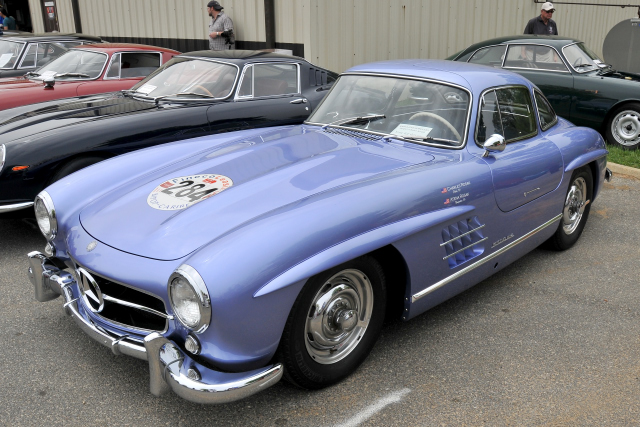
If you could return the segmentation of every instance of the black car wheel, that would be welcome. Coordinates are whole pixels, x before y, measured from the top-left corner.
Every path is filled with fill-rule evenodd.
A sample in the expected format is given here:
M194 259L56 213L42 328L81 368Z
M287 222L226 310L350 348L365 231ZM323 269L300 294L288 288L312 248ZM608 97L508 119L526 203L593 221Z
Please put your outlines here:
M584 228L587 221L591 205L590 203L593 195L593 181L591 172L588 167L583 167L573 172L570 185L567 192L563 209L563 214L562 219L555 234L550 238L548 242L551 248L559 251L568 249L576 243L580 236Z
M384 318L386 299L386 292L384 275L381 267L372 257L363 256L314 276L305 285L293 306L285 326L279 349L279 355L284 367L284 377L294 384L304 388L317 389L336 383L352 373L365 359L371 350L380 332Z
M627 150L636 150L640 145L640 103L628 103L617 108L612 112L610 120L607 124L606 133L607 143L616 145Z

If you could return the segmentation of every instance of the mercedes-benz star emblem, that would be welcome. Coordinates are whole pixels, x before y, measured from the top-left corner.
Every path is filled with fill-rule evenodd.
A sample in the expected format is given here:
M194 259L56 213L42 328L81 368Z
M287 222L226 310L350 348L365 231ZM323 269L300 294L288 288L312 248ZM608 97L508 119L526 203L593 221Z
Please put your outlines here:
M95 279L91 275L91 274L81 267L76 270L79 282L78 285L84 301L91 311L95 313L100 313L104 307L104 299L101 291Z
M89 252L90 252L95 249L97 245L97 241L93 240L95 241L90 242L87 246L86 250Z

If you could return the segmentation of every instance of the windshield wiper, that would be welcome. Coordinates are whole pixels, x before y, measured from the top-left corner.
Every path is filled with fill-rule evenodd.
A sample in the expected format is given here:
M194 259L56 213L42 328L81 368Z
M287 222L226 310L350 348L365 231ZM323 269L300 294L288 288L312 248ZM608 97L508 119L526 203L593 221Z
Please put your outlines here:
M615 73L618 71L614 69L613 68L612 66L607 64L607 68L600 69L597 74L598 75L606 75L610 74Z
M335 126L353 124L367 124L373 121L387 118L382 114L377 115L373 115L361 116L343 119L332 122L323 126L323 128L330 126Z
M55 74L54 77L76 77L89 78L90 76L86 74L82 73L63 73L59 74Z
M429 142L440 142L449 144L457 146L461 143L458 141L448 139L432 137L407 137L396 135L389 135L394 137L412 141Z
M573 67L575 68L592 67L597 67L597 66L593 64L583 63L575 66Z

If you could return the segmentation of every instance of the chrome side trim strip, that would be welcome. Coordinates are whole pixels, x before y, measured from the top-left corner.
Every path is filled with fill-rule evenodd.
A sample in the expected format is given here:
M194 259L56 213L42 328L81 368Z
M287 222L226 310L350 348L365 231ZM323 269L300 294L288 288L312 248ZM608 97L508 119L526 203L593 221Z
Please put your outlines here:
M443 260L445 260L467 249L471 248L476 245L488 239L488 237L484 237L484 238L467 246L463 248L444 257L443 256Z
M413 295L411 301L412 303L437 290L449 283L459 278L509 250L551 225L562 218L562 214L559 214L540 226L507 245L499 250L476 262L466 267L446 278Z
M485 225L485 224L482 225L474 229L460 235L445 242L440 244L440 246L445 246L445 245L450 243L465 236L474 232L486 226Z
M21 203L10 205L0 205L0 213L13 211L28 208L32 206L33 206L34 202L23 202L25 203Z
M117 304L125 306L136 309L150 313L166 319L173 320L173 316L158 311L144 306L122 300L115 298L105 294L103 294L104 300Z

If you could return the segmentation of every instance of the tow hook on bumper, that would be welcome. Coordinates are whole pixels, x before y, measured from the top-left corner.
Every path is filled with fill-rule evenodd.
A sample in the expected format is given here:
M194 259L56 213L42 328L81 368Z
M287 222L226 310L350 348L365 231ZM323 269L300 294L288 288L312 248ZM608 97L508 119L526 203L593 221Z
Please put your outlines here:
M43 303L63 295L65 311L87 335L96 341L111 349L114 354L119 355L124 354L148 361L150 374L150 390L152 394L159 396L171 390L184 399L197 403L205 404L226 403L241 399L261 391L275 384L282 378L283 368L281 364L275 364L252 371L236 373L219 372L199 364L192 359L173 342L156 332L150 334L144 338L144 343L126 336L115 336L81 314L78 307L78 298L74 298L72 287L76 282L72 275L56 267L54 262L41 253L36 251L28 254L30 265L28 273L30 280L34 286L35 299Z

